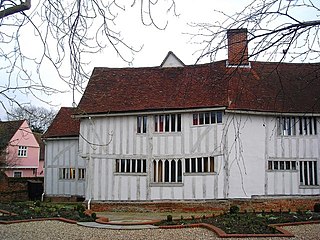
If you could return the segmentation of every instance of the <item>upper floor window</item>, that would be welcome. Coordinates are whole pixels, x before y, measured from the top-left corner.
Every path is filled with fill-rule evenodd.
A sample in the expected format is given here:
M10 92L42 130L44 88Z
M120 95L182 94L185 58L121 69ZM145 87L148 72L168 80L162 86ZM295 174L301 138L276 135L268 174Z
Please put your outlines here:
M276 170L274 171L280 170L284 170L282 171L289 170L297 170L297 162L295 161L287 161L271 160L273 161L268 161L268 170Z
M13 177L17 178L21 178L22 176L22 172L20 171L14 171L13 173Z
M147 131L147 116L137 116L137 133L146 133Z
M18 157L27 157L27 146L18 146Z
M181 132L181 114L161 114L155 116L155 132Z
M283 117L279 117L277 118L278 124L278 135L286 136L303 135L316 135L317 133L317 118L315 117L294 117L287 116Z
M194 113L193 116L193 125L204 125L209 124L222 123L222 111L210 111L212 112L208 112Z

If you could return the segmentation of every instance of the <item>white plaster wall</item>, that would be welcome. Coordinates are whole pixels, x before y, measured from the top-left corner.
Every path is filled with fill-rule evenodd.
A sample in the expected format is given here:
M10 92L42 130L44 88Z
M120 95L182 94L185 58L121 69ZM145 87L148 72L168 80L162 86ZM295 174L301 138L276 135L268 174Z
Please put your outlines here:
M45 190L45 194L49 196L85 196L85 181L83 180L71 179L73 180L59 180L59 168L86 168L86 164L85 160L79 157L78 144L78 139L51 140L47 139L45 147L45 181L44 186Z
M223 198L222 180L218 180L219 176L223 176L222 167L221 147L223 124L219 124L202 126L192 126L192 113L183 113L181 118L182 124L182 131L173 133L154 133L154 115L148 115L148 132L145 134L136 134L136 116L121 116L105 117L86 119L81 120L81 124L80 131L83 138L80 138L80 154L90 159L90 165L87 194L86 199L105 200L137 200L160 199L176 199L193 198L210 199L219 197ZM187 183L177 186L174 184L152 184L152 172L151 163L154 158L172 159L176 159L188 157L198 157L201 156L216 156L216 168L220 175L215 174L197 174L183 178ZM140 175L124 173L115 173L115 158L140 159L147 159L147 164L148 174ZM193 180L192 184L188 183L188 178Z
M294 161L317 160L318 184L320 173L319 164L320 150L319 146L320 142L319 123L317 123L318 135L307 135L303 136L299 135L293 136L279 136L276 131L276 118L267 118L268 127L266 149L267 160L290 161ZM266 171L266 194L272 195L277 194L283 195L288 194L300 194L304 195L315 194L320 194L320 186L300 186L300 179L298 167L296 171Z

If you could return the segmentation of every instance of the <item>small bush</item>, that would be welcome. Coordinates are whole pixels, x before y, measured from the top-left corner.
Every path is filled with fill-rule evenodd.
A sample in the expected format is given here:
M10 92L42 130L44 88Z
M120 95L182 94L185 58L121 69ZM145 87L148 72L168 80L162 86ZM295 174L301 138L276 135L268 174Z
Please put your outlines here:
M85 211L85 207L81 204L77 204L76 209L79 213L81 213Z
M314 212L318 212L319 214L320 210L320 203L315 203L314 206Z
M91 215L92 219L95 220L96 220L97 217L95 212L94 211Z
M231 206L229 211L230 211L231 214L235 214L239 213L240 209L239 206L235 205Z
M194 220L195 220L195 216L193 215L191 215L191 219Z
M167 220L168 222L172 222L172 218L173 220L172 215L167 215Z
M38 199L35 203L34 201L34 205L37 207L40 207L41 205L41 203Z

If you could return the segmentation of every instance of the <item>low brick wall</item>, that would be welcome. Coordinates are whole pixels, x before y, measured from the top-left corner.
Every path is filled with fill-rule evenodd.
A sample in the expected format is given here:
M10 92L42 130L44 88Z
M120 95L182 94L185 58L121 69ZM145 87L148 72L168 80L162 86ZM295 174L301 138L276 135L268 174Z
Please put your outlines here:
M272 197L264 197L245 199L227 199L217 200L195 201L158 201L136 202L110 201L91 201L91 210L98 212L108 211L131 212L205 212L209 214L212 213L220 213L229 211L230 206L236 205L240 207L241 212L247 211L248 212L261 212L263 211L268 212L275 211L273 212L286 211L300 211L313 210L314 204L320 201L320 196L291 196L283 197L276 196Z
M34 178L15 178L7 177L4 173L0 173L0 200L1 202L20 201L25 201L29 200L28 183L28 181L42 181L43 183L43 178L38 178L40 177Z

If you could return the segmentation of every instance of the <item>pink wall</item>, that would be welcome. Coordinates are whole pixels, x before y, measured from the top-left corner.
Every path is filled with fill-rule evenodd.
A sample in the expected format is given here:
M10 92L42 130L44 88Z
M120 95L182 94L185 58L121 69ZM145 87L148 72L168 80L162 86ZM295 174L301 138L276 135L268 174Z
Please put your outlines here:
M7 176L12 177L13 175L13 171L23 171L22 177L32 177L37 176L37 170L39 166L39 160L40 148L38 143L26 121L24 121L17 132L15 134L10 141L7 151L8 151L7 160L12 167L12 170L6 171ZM24 157L18 157L18 146L27 146L27 155Z

